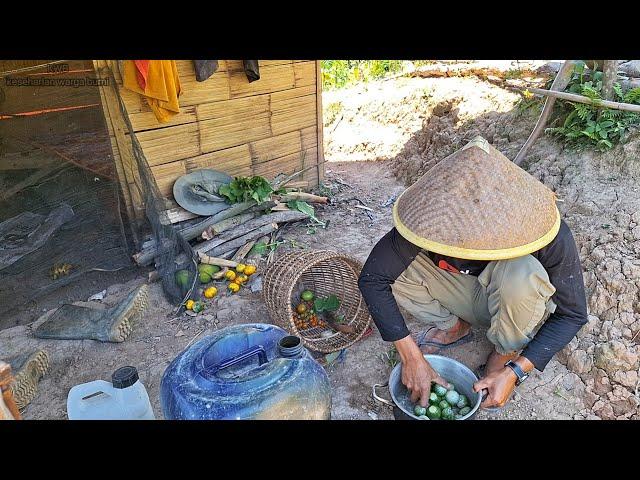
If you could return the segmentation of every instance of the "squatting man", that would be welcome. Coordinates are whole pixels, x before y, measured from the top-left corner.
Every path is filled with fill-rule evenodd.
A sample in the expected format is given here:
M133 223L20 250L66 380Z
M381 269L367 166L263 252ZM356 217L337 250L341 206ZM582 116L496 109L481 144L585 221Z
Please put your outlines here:
M422 353L436 353L472 340L472 326L486 326L488 339L493 347L473 388L486 395L480 407L494 410L505 405L517 385L521 384L534 368L541 372L555 353L568 344L588 319L581 265L573 235L555 207L555 194L536 179L510 161L481 137L477 138L433 167L397 199L393 208L394 228L374 246L359 277L359 286L374 321L383 339L394 343L402 363L402 381L410 393L412 402L427 406L432 383L447 385L424 357ZM416 336L411 336L399 306L428 327Z

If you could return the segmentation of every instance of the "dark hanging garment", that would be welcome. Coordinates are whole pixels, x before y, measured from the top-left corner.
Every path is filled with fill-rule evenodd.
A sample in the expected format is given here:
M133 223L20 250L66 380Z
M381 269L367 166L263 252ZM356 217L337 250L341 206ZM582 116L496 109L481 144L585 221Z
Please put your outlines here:
M260 79L258 60L243 60L244 70L249 82L250 83Z
M218 60L193 60L195 69L196 79L198 82L202 82L208 79L211 75L217 71L218 67Z

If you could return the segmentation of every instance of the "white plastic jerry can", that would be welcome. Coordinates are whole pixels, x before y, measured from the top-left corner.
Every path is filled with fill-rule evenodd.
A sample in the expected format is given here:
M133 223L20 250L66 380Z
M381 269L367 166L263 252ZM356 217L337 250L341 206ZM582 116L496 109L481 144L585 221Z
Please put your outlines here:
M112 382L98 380L74 386L69 391L67 402L67 413L69 420L151 420L155 419L146 389L139 380L137 369L131 366L125 366L115 371L112 375Z

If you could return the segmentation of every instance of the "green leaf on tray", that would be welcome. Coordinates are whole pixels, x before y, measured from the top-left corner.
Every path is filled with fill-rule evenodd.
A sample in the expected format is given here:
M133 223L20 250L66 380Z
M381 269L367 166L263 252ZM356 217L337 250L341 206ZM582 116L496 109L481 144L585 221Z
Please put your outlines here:
M257 176L251 177L236 177L227 185L219 186L218 193L228 199L231 204L252 200L252 199L259 203L269 200L273 190L272 185L263 177Z

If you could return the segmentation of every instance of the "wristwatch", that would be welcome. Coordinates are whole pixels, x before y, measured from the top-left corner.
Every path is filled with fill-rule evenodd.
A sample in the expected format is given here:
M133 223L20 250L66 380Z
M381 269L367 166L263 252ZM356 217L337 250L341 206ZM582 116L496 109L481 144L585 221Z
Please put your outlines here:
M517 386L524 382L529 376L529 374L524 372L523 370L518 364L511 360L510 360L505 363L505 366L511 368L516 375L517 376L516 385Z

